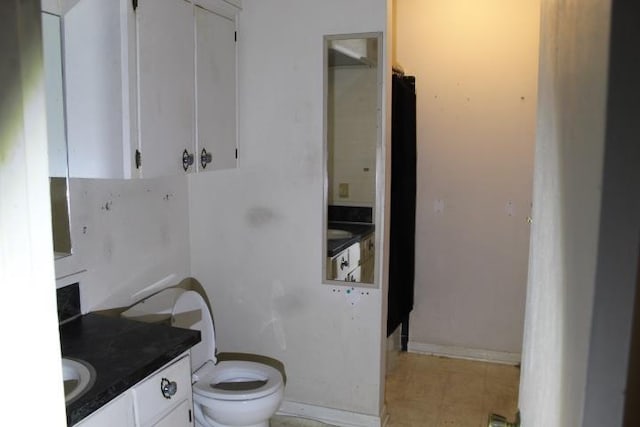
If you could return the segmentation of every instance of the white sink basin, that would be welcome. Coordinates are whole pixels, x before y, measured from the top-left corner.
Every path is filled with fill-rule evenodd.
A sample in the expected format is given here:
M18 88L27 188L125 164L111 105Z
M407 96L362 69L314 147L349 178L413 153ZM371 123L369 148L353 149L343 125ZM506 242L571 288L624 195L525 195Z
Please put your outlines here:
M327 232L327 238L330 240L344 239L349 238L353 236L353 233L350 232L345 230L335 229L328 229Z
M65 402L68 403L78 397L92 386L95 380L95 371L93 367L86 362L75 359L71 359L62 357L62 366L65 397Z

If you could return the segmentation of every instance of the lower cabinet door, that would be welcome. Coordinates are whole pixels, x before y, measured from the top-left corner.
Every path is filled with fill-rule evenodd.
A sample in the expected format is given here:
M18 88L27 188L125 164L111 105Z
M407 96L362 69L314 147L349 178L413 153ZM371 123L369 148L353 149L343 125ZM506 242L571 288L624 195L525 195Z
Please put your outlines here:
M185 400L176 407L164 417L157 422L153 427L182 427L193 426L193 417L191 411L191 405L189 400Z
M146 427L156 425L158 419L162 419L162 414L169 414L184 401L192 398L190 358L186 356L172 362L133 387L133 394L135 403L137 424L142 427ZM165 392L165 386L172 390ZM176 424L177 427L189 424Z
M374 283L374 259L375 258L371 257L362 263L361 268L361 283Z
M131 392L126 392L121 395L107 404L103 407L78 423L73 427L111 427L115 426L122 427L135 427L133 408L133 398Z

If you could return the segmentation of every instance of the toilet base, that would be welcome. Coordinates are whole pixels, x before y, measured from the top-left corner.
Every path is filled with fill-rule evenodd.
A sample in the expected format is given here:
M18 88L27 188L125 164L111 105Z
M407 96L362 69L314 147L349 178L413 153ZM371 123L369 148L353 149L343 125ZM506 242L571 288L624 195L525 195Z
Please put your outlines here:
M254 424L246 426L232 426L216 423L212 420L208 419L211 421L209 425L205 425L201 424L196 418L195 426L198 427L270 427L269 421L262 422L257 424Z
M270 427L269 419L257 423L247 424L222 424L215 421L209 416L203 412L199 404L194 402L195 427Z

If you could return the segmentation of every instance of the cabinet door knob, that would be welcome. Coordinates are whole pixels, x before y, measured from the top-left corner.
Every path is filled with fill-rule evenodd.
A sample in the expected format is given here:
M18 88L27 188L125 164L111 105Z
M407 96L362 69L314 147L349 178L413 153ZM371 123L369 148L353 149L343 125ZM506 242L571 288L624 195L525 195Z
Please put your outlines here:
M186 148L182 154L182 162L183 170L186 172L191 165L193 165L194 161L194 155L189 153Z
M171 381L166 378L162 378L161 383L161 390L162 394L166 399L170 399L172 396L176 394L177 390L177 384L175 381Z
M212 162L212 155L209 151L208 153L204 147L201 152L200 158L201 166L204 170L206 168L208 164Z

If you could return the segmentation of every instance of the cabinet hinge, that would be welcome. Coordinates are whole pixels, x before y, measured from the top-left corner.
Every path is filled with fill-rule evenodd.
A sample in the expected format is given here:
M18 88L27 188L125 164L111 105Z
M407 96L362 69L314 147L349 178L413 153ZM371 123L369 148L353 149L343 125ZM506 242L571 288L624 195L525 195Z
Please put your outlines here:
M137 149L136 148L135 155L135 163L136 169L139 169L141 166L141 152Z
M234 31L234 41L237 42L237 31Z
M132 0L132 4L134 12L137 9L138 5L138 0Z
M235 158L238 159L238 149L235 149Z

